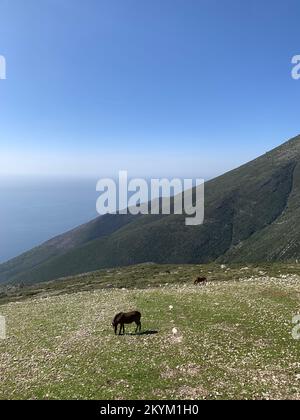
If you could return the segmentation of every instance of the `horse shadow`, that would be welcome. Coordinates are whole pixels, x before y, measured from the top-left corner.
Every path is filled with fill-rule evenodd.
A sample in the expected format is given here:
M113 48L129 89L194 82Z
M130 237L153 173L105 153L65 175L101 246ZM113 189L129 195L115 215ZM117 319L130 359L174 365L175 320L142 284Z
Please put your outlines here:
M149 335L153 335L158 334L158 331L156 330L147 330L143 331L135 333L131 333L129 332L124 334L127 335L132 336Z

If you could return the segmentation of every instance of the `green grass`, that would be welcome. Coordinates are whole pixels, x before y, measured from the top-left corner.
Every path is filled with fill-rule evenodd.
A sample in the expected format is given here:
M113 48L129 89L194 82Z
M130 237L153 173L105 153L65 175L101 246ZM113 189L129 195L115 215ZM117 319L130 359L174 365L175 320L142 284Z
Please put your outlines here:
M300 275L300 264L268 263L257 265L241 265L237 264L223 265L217 264L189 265L162 265L149 263L139 265L119 268L105 269L79 275L67 277L52 281L28 285L15 284L17 285L0 286L0 305L14 301L20 301L32 298L74 293L82 291L91 291L100 289L115 288L127 288L131 289L138 288L160 287L167 284L187 284L192 283L197 276L205 276L211 281L222 281L238 280L245 277L252 278L278 277L286 275Z
M182 399L270 399L299 399L300 342L292 339L292 317L300 312L300 281L298 276L276 277L253 274L257 267L249 268L251 275L240 268L231 268L235 275L226 274L218 266L210 266L211 280L207 287L194 287L190 280L199 270L198 266L166 267L147 265L106 272L120 288L123 282L118 277L133 276L133 269L140 280L144 271L142 289L136 289L135 279L125 290L96 287L91 277L82 282L81 287L94 287L83 292L78 286L79 278L64 280L64 285L57 283L33 298L6 303L0 306L0 314L7 317L8 339L0 342L0 399L7 399ZM134 326L127 327L127 336L114 336L110 321L116 312L138 308L142 313L142 330L145 334L133 335ZM179 332L176 336L171 332L175 326ZM147 334L146 331L157 331L157 334Z

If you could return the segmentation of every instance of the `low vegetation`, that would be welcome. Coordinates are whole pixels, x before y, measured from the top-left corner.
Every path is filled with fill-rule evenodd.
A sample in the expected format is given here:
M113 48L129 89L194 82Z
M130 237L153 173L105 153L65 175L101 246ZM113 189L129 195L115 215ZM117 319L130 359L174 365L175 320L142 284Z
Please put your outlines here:
M297 266L277 265L260 267L192 266L162 266L147 264L142 266L102 271L35 286L6 290L7 295L2 297L0 312L7 320L7 339L0 341L0 399L7 399L149 399L241 399L300 399L300 342L292 338L292 317L300 312L300 279ZM115 336L110 322L117 312L137 309L142 312L142 334L134 335L135 325L126 326L126 336ZM208 275L209 283L205 286L193 286L192 281L195 276L202 273Z
M237 281L244 277L251 278L278 277L286 275L300 275L300 264L292 264L274 263L255 265L222 265L216 264L194 265L162 265L150 263L134 266L102 270L64 278L52 281L29 285L25 285L21 283L12 285L0 286L0 305L8 302L25 300L30 298L55 296L63 294L69 294L81 291L89 291L101 289L119 289L126 288L130 289L139 288L160 287L164 285L181 284L188 284L197 277L202 275L207 276L210 282L235 280Z

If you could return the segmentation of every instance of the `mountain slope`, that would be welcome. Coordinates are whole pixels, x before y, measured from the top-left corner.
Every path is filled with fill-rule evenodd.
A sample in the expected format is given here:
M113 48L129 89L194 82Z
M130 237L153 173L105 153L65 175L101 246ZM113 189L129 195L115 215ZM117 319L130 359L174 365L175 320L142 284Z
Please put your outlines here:
M247 164L211 181L207 182L205 188L205 222L201 227L185 226L183 215L158 216L106 215L48 242L0 266L0 282L31 282L43 281L107 267L127 265L151 261L159 263L203 263L216 260L221 261L247 262L297 259L300 254L300 231L298 227L300 216L299 202L300 194L300 135L279 147Z

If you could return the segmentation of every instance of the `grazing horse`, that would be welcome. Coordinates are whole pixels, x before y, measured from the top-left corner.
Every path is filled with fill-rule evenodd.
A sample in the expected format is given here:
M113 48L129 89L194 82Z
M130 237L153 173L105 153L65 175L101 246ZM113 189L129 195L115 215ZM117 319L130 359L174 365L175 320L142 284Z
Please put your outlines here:
M130 324L134 322L135 322L137 326L135 332L136 334L138 330L141 331L141 320L140 322L141 317L141 313L137 311L131 311L133 312L125 313L121 312L116 315L113 320L112 325L114 328L115 334L117 334L117 328L120 323L120 327L119 334L120 336L123 329L123 334L125 334L125 324Z
M200 285L206 285L207 283L207 278L205 277L198 277L196 280L195 278L194 285L202 284Z

